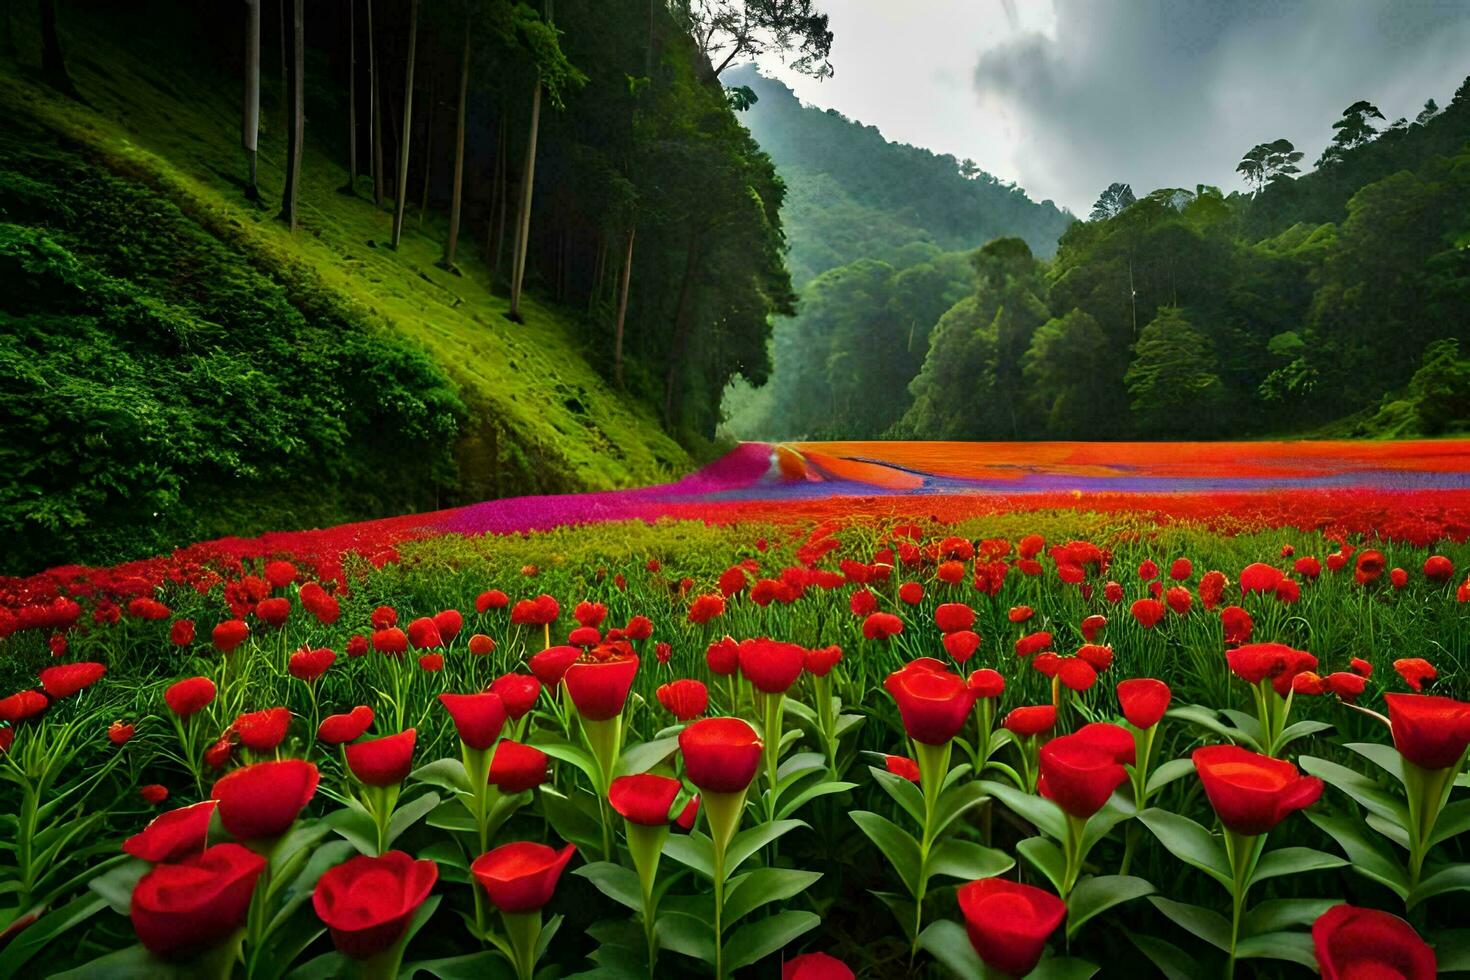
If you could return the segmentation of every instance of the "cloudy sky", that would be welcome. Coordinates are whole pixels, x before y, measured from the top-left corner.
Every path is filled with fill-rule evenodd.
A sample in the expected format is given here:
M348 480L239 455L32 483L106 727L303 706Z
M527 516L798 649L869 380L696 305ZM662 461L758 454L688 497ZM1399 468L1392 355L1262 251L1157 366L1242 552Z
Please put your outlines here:
M763 69L787 81L803 100L879 127L886 137L973 159L984 169L1085 216L1100 190L1112 181L1128 181L1140 195L1158 187L1211 183L1235 189L1234 165L1250 145L1286 136L1315 161L1342 109L1362 97L1376 103L1388 119L1415 115L1427 97L1445 104L1470 70L1470 0L818 0L832 21L835 77L818 82L782 70L779 62L762 62Z

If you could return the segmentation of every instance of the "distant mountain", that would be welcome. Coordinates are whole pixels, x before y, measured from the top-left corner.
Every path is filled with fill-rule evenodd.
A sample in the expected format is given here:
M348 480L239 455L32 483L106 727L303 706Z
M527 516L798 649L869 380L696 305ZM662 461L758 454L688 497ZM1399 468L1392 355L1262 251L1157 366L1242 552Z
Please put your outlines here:
M790 188L782 218L790 245L789 266L797 288L826 270L866 257L888 261L906 244L929 241L943 250L968 250L1001 236L1022 237L1039 257L1055 254L1057 239L1074 218L1050 201L1035 202L1020 188L977 169L965 176L963 163L952 156L886 140L878 130L835 112L803 104L783 82L764 76L751 64L726 71L722 78L728 88L747 86L758 99L741 117Z

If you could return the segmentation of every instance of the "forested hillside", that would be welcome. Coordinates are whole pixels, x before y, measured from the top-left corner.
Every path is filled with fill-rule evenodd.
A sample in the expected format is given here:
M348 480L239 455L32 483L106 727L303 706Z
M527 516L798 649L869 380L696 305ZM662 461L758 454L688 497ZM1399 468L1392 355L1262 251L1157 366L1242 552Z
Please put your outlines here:
M732 426L774 438L1067 439L1198 438L1307 434L1377 436L1434 435L1470 427L1470 86L1470 80L1441 107L1431 99L1416 119L1387 122L1369 101L1351 104L1334 126L1336 136L1313 165L1285 139L1246 149L1238 167L1250 190L1224 195L1217 187L1163 188L1139 198L1122 182L1104 191L1088 220L1071 224L1052 258L1023 236L998 237L959 262L949 255L851 264L817 277L804 291L800 330L776 330L775 380L768 390L737 394ZM927 279L924 303L912 297L919 279Z
M1034 202L1023 190L978 169L973 162L886 140L876 128L801 102L787 86L748 65L725 72L721 79L733 91L747 90L755 100L740 116L764 151L770 155L787 189L783 215L792 281L801 293L796 317L776 321L772 346L774 372L770 384L756 390L739 378L726 398L730 430L743 437L781 437L824 432L881 433L901 416L907 404L905 387L923 362L928 336L939 316L970 288L974 278L964 253L997 237L1019 236L1039 255L1050 255L1072 218L1049 201Z
M5 5L0 44L0 390L8 418L0 454L0 573L63 560L116 561L208 536L324 524L502 496L648 483L684 470L714 432L720 392L734 372L764 378L771 316L792 306L780 214L783 186L731 110L698 38L718 38L675 5L574 0L542 5L395 0L205 4L47 0L37 17L38 5Z

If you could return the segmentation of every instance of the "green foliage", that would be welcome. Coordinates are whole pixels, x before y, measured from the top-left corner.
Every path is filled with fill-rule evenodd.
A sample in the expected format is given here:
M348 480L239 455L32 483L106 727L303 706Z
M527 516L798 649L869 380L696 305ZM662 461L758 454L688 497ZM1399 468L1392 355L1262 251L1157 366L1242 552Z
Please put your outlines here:
M1205 336L1193 328L1177 308L1163 308L1155 319L1144 329L1136 346L1136 356L1125 375L1133 411L1146 434L1178 431L1183 418L1211 419L1218 410L1223 390L1217 371L1218 363ZM1202 424L1208 428L1212 423L1207 421Z

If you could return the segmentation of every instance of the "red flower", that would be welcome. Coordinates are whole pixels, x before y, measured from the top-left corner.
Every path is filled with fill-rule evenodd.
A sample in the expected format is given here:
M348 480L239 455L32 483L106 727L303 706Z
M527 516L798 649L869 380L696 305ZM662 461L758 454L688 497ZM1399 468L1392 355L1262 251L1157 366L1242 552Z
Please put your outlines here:
M1225 827L1241 835L1260 835L1268 832L1292 812L1314 804L1323 792L1323 782L1319 778L1301 775L1290 762L1261 755L1234 745L1216 745L1198 748L1191 755L1208 799Z
M892 636L902 633L903 629L903 622L899 617L890 613L877 612L870 615L864 620L862 631L865 638L872 640L885 640Z
M488 782L504 793L513 794L527 791L543 784L549 777L547 766L548 756L540 749L503 737L497 744L492 758Z
M160 784L148 784L139 788L139 796L147 803L151 805L157 805L167 800L169 796L168 788Z
M1104 597L1107 602L1115 605L1121 602L1124 598L1125 594L1121 584L1113 581L1108 581L1104 587Z
M230 654L240 646L249 636L249 626L242 619L233 619L224 621L215 626L211 634L213 646L222 654Z
M1282 572L1275 567L1264 563L1253 563L1242 570L1240 577L1240 588L1243 595L1253 593L1274 593L1283 576Z
M593 721L605 721L618 717L621 713L638 670L639 660L636 655L629 654L602 661L581 660L570 664L563 678L570 698L583 719Z
M139 940L153 954L165 959L190 957L217 945L245 923L256 881L267 867L266 859L238 844L223 843L178 863L159 864L139 880L132 893L129 915Z
M496 649L496 642L486 634L476 633L470 637L468 645L469 652L475 656L487 656Z
M575 846L569 844L559 852L544 844L529 842L513 842L496 848L476 859L470 869L493 904L504 913L524 913L539 910L550 902L560 876L575 851Z
M1084 725L1072 735L1078 740L1108 754L1119 764L1131 765L1135 763L1136 747L1134 737L1128 729L1116 724L1105 722L1092 722Z
M817 677L826 677L842 658L843 652L839 645L831 645L826 647L807 650L804 655L804 666L807 673Z
M717 717L694 721L679 733L678 740L684 759L687 778L702 791L716 793L732 793L744 791L753 779L763 752L762 741L752 727L740 718Z
M490 687L490 691L500 697L508 719L518 720L532 710L540 694L541 682L534 676L513 673L503 675L495 680Z
M899 599L907 605L917 605L922 601L924 594L924 590L922 585L916 582L908 582L900 586L898 593Z
M609 801L613 809L631 823L649 826L667 826L670 822L669 811L683 787L679 780L656 774L646 773L618 777L612 781L609 792Z
M741 642L739 649L739 663L741 672L757 690L766 693L785 693L799 677L805 665L805 650L798 645L760 638Z
M418 664L421 669L427 672L438 672L442 670L445 662L442 654L435 653L419 655Z
M1009 610L1007 615L1010 622L1015 623L1021 623L1030 620L1034 614L1034 610L1030 607L1025 605L1013 607Z
M278 628L284 625L289 615L291 607L288 599L281 597L272 597L260 601L255 608L254 612L261 621L272 627Z
M1322 568L1320 561L1313 556L1304 556L1294 561L1293 568L1295 573L1305 579L1314 580L1320 576Z
M1011 710L1002 721L1002 726L1016 736L1022 737L1039 735L1052 729L1056 721L1056 707L1048 704L1044 705L1018 707Z
M1079 692L1089 690L1097 681L1097 671L1088 661L1079 657L1062 658L1062 660L1057 676L1061 683L1071 690Z
M216 688L212 680L207 677L200 676L179 681L171 685L165 690L164 699L169 709L175 714L182 718L191 716L204 708L214 700L216 693ZM0 711L0 718L5 717Z
M511 622L520 625L548 625L556 620L560 613L559 603L551 595L543 594L533 599L519 600L512 609Z
M324 719L319 726L317 734L318 740L331 745L336 745L351 742L360 737L370 728L374 720L374 712L369 706L360 705L345 713L331 715Z
M443 646L443 640L434 619L426 617L421 617L410 622L408 629L408 642L416 649L435 649Z
M480 594L476 599L475 606L477 612L483 614L493 609L501 609L509 604L509 599L505 592L498 589L492 589Z
M156 817L140 832L126 839L121 847L126 853L154 864L179 862L187 858L202 855L205 849L209 826L217 805L213 799L165 812Z
M1224 574L1215 569L1205 573L1201 578L1198 591L1201 601L1207 610L1216 609L1221 601L1228 582Z
M442 641L446 643L452 642L458 634L463 624L463 617L459 611L451 608L443 610L433 616L432 621Z
M917 762L910 758L904 756L890 755L885 755L884 760L886 771L917 784L921 782L921 774Z
M291 562L283 560L275 560L267 563L264 569L264 577L272 588L283 588L293 582L297 576L298 570Z
M1005 683L1004 678L999 672L989 668L982 668L971 673L967 680L967 685L977 699L990 699L1000 697L1004 691Z
M412 759L416 738L416 729L408 729L396 734L364 742L358 742L347 746L345 750L347 764L353 775L365 785L381 787L395 785L406 779L412 768Z
M376 607L370 617L370 622L375 631L384 630L396 626L398 618L397 612L393 607L384 605Z
M1230 605L1221 610L1221 618L1224 634L1224 642L1228 645L1237 645L1249 643L1253 630L1253 620L1247 611L1240 606Z
M1191 577L1193 570L1192 562L1188 558L1182 557L1173 561L1170 567L1169 576L1173 581L1184 581Z
M747 585L747 578L745 570L739 566L733 566L721 574L717 582L718 587L722 595L729 597L737 594L745 589Z
M210 795L217 800L220 820L226 830L241 841L278 837L286 832L316 792L319 776L316 765L301 759L262 762L236 769L215 782Z
M1090 665L1098 672L1108 669L1113 660L1113 649L1109 646L1087 643L1077 649L1076 656Z
M660 686L656 691L657 698L661 705L680 721L688 721L704 713L708 706L708 692L705 684L697 680L684 678Z
M969 630L974 624L975 614L972 608L962 603L944 603L937 607L934 614L935 623L944 634Z
M1318 967L1323 980L1372 980L1376 978L1399 980L1433 980L1437 972L1436 954L1403 919L1386 912L1343 904L1332 907L1313 923L1312 936Z
M1437 669L1423 658L1402 658L1394 661L1393 667L1414 692L1421 692L1423 684L1427 681L1433 681L1437 675Z
M1015 652L1022 657L1028 657L1051 647L1053 638L1051 633L1042 631L1020 637L1015 643Z
M569 668L581 655L581 651L573 646L552 646L534 655L527 661L533 673L544 686L554 688L559 684Z
M1326 689L1347 703L1355 703L1358 697L1363 693L1366 683L1365 676L1351 672L1335 672L1322 679Z
M1386 560L1382 552L1370 549L1360 552L1357 556L1355 566L1355 580L1360 584L1368 584L1377 580L1385 570Z
M1052 739L1041 747L1039 755L1040 772L1039 793L1052 800L1067 813L1081 819L1089 818L1104 806L1115 789L1127 779L1126 770L1110 754L1079 733Z
M823 952L811 952L799 955L785 962L782 967L781 980L854 980L854 972L840 960Z
M366 959L387 950L402 938L415 912L427 898L438 878L438 867L432 860L415 860L402 851L390 851L379 857L359 855L327 871L319 878L313 893L313 905L318 917L328 926L337 949L353 959Z
M1063 660L1055 651L1044 651L1035 655L1031 662L1033 668L1043 675L1050 679L1056 677L1061 669Z
M722 639L710 645L706 652L706 660L710 670L718 676L728 676L733 674L739 669L739 644L731 637L727 635Z
M1029 973L1041 958L1047 939L1064 920L1067 908L1061 899L1039 888L998 878L984 878L962 886L957 893L971 943L984 963L994 970L1019 976Z
M1424 769L1443 769L1460 763L1470 742L1470 704L1439 696L1389 693L1384 696L1395 746L1406 760Z
M270 753L285 739L291 716L289 709L281 707L242 714L237 717L232 727L242 744L248 748L259 753Z
M721 594L705 594L696 597L691 604L687 616L688 622L696 624L703 624L722 615L725 610L725 600Z
M1155 626L1163 619L1165 612L1165 606L1156 599L1151 598L1137 599L1130 607L1130 612L1134 619L1143 627L1147 629Z
M850 610L854 616L865 617L875 613L878 607L877 597L868 589L858 589L853 592L850 598L849 605Z
M1348 556L1341 552L1328 555L1326 562L1326 566L1329 571L1335 573L1340 571L1347 565Z
M696 794L689 799L681 811L673 821L673 828L686 833L692 830L698 815L700 796Z
M450 715L460 739L469 748L477 750L488 750L499 737L507 717L507 713L500 697L494 693L460 694L441 693L438 698Z
M1189 589L1181 586L1175 586L1168 589L1165 595L1166 604L1176 615L1186 615L1191 609L1193 598Z
M1361 658L1353 657L1350 662L1350 670L1355 673L1365 678L1371 677L1374 669L1372 664Z
M1425 577L1431 581L1442 584L1452 580L1454 573L1453 561L1442 555L1432 555L1425 560L1422 571Z
M964 664L978 649L981 642L979 635L969 630L962 630L944 634L942 641L946 651L957 663Z
M402 629L394 626L381 629L375 631L372 637L372 644L375 650L383 654L391 656L399 656L406 652L408 645L408 638Z
M153 599L140 597L130 600L127 607L128 613L137 618L150 621L160 620L168 617L171 611L166 605Z
M1227 652L1227 662L1232 672L1248 683L1253 684L1269 679L1277 693L1284 697L1290 691L1292 678L1298 673L1315 669L1318 662L1316 657L1306 651L1299 651L1280 643L1259 643L1242 646Z
M292 654L289 660L288 669L292 676L309 683L316 681L332 666L336 658L336 653L329 648L308 649L304 648Z
M186 646L194 643L195 633L195 627L192 620L181 619L175 621L170 628L170 642L175 646Z
M363 656L367 653L369 646L368 638L360 634L353 634L348 640L345 648L347 656L354 658Z
M86 662L60 665L43 669L39 673L39 678L46 693L53 699L59 699L73 695L95 683L106 673L106 667L99 663Z
M1169 686L1160 680L1149 678L1136 678L1120 682L1117 687L1117 694L1122 712L1129 723L1140 729L1150 729L1161 720L1168 708L1172 695Z
M1090 615L1081 622L1080 627L1084 640L1088 643L1093 643L1107 625L1107 618L1101 615Z
M135 730L134 726L120 721L115 721L109 726L108 733L109 741L115 746L122 746L133 737Z
M889 675L884 684L885 689L893 696L898 705L902 722L909 737L926 744L941 745L951 740L965 724L974 705L975 695L962 678L945 670L934 670L911 664Z
M1299 583L1291 579L1283 578L1276 591L1276 597L1281 603L1289 605L1295 603L1300 599L1301 591Z
M1146 559L1140 563L1138 570L1138 575L1141 580L1146 582L1158 578L1159 574L1159 566L1151 559Z
M203 757L205 764L214 769L222 769L230 762L233 752L233 743L230 735L226 734L219 739L209 748L205 750Z
M1319 696L1325 693L1326 688L1322 678L1317 674L1311 671L1303 671L1292 677L1291 689L1295 694L1307 696Z

